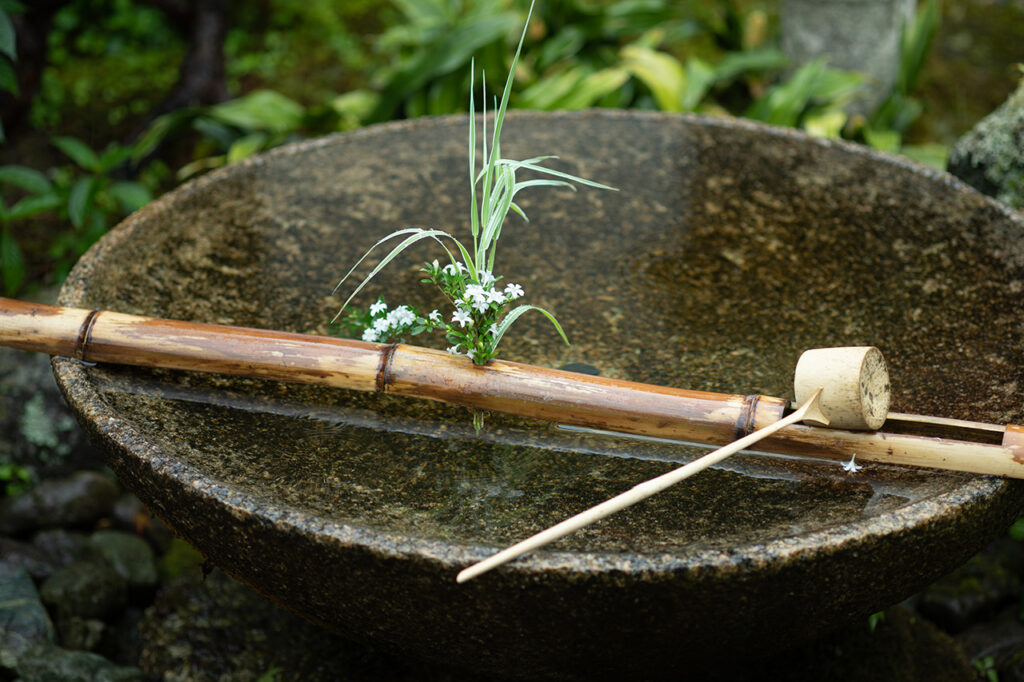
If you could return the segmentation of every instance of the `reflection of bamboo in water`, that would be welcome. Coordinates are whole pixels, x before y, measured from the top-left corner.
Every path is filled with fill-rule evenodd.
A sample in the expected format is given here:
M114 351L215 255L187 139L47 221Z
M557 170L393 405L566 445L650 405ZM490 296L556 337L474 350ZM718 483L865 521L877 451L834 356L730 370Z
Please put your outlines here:
M501 361L478 367L465 358L415 346L373 344L360 341L135 316L0 300L0 344L95 362L149 366L249 376L424 398L589 428L711 444L725 444L784 418L788 402L775 397L716 394L629 382ZM795 424L761 442L762 451L848 460L855 453L859 461L880 461L1024 478L1024 429L917 416L912 433L845 431ZM886 423L886 429L911 423L901 418Z

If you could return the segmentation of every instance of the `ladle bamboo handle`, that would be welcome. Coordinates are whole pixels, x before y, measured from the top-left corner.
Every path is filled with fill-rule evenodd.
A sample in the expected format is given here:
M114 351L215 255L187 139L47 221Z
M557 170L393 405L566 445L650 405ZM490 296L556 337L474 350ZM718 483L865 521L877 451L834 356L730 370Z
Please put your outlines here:
M800 408L788 416L678 468L639 484L624 492L501 551L465 569L458 574L456 580L460 583L467 581L514 559L555 541L597 521L654 495L742 450L750 447L774 433L801 420L813 421L822 425L829 425L829 420L820 409L819 402L822 391L819 387Z
M398 344L386 345L326 337L59 307L0 298L0 345L97 362L123 364L240 375L418 397L582 427L717 445L725 444L784 418L788 402L771 396L720 394L635 383L497 360L480 367L465 358L434 350ZM959 423L950 429L955 438L824 429L797 424L761 442L762 451L845 460L856 454L859 461L876 461L1024 478L1024 427ZM927 417L917 417L918 423L951 422Z

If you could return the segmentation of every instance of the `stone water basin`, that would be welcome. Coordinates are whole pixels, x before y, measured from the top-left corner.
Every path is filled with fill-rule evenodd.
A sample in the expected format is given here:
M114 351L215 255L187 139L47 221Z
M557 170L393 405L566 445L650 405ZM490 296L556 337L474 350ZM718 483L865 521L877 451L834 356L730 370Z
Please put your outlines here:
M54 371L72 407L119 477L166 522L218 566L303 616L351 638L414 658L441 661L485 675L533 679L627 674L634 679L777 652L902 600L963 561L1005 530L1024 502L1022 484L992 477L872 464L850 476L835 462L742 454L664 493L476 580L457 586L455 573L498 549L705 452L700 447L572 431L547 423L490 414L478 435L463 408L400 398L213 375L83 364L56 357ZM539 189L519 196L532 222L509 218L495 270L526 288L526 301L554 310L573 342L566 348L542 317L523 317L504 342L503 358L547 366L591 366L605 376L697 389L792 398L792 370L802 349L834 345L878 345L889 359L896 411L1002 423L1024 421L1024 220L945 175L862 148L739 121L633 112L596 111L566 114L510 113L502 149L511 158L558 153L554 167L613 185L621 191ZM78 263L61 292L62 305L323 334L344 297L331 288L361 253L386 232L412 225L468 234L465 116L390 124L286 147L210 174L161 198L114 229ZM443 253L424 244L408 252L360 296L365 307L379 296L431 309L442 302L419 281L418 266Z

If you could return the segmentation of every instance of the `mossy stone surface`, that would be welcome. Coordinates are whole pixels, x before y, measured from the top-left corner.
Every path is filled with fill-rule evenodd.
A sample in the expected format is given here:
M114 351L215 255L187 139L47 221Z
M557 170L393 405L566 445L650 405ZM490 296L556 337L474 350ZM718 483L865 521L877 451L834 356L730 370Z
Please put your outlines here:
M316 623L394 653L511 677L653 676L735 657L772 654L898 602L973 555L1015 518L1024 496L1018 481L873 464L851 477L836 463L743 455L530 556L463 585L453 582L458 570L521 538L701 454L700 448L566 431L554 425L492 415L478 436L465 410L435 403L237 378L80 364L60 357L53 362L59 383L86 429L125 484L216 565ZM620 192L540 190L521 199L533 222L506 224L495 270L526 289L525 300L555 311L574 344L567 349L544 319L524 317L503 346L504 358L555 367L579 362L614 377L697 389L792 397L792 370L802 349L833 345L878 345L889 358L896 411L1006 423L1024 421L1020 390L1024 382L1024 222L1008 210L944 174L850 145L743 122L632 112L597 111L571 114L509 114L502 149L511 158L558 153L557 168L616 186ZM415 225L468 234L465 116L390 124L286 147L209 175L152 203L109 234L77 265L61 293L64 305L322 334L344 297L330 294L338 279L365 249L390 230ZM361 298L436 307L440 302L419 282L418 264L441 254L425 245L399 258Z

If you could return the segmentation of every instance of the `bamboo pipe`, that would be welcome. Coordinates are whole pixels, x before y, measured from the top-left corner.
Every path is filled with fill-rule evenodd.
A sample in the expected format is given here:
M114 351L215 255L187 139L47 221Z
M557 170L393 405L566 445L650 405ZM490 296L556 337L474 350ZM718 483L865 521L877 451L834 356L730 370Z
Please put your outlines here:
M401 344L388 345L325 337L59 307L0 298L0 345L97 362L232 374L423 398L594 429L719 445L723 445L784 418L788 402L771 396L719 394L643 384L495 360L483 366L445 352ZM854 454L861 460L1024 478L1024 427L992 425L937 418L891 415L885 425L904 432L848 431L795 424L760 442L760 451L847 460Z

